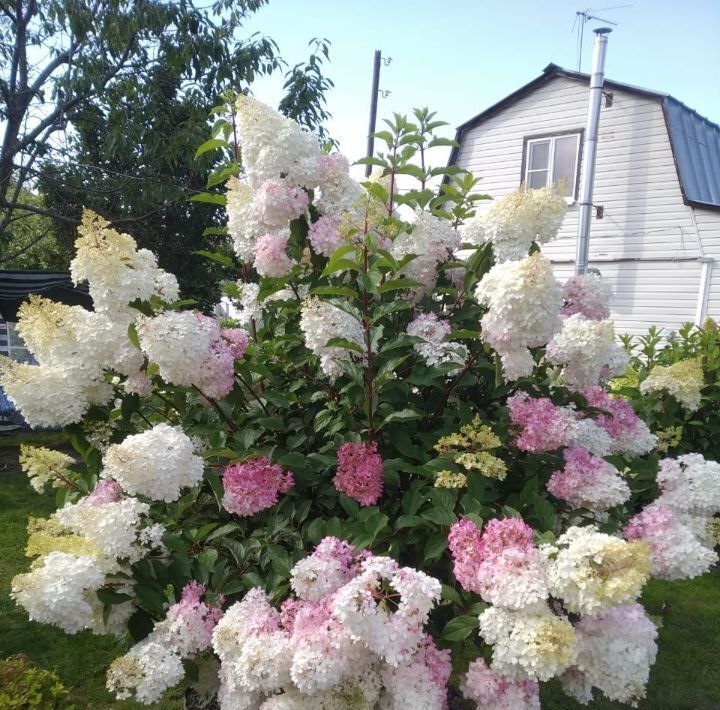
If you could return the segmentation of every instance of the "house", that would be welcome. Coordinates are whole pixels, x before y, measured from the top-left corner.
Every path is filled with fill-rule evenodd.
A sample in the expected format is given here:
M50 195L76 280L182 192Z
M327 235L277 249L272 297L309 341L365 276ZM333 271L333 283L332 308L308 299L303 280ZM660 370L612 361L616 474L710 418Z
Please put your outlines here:
M33 358L15 329L18 308L30 294L39 294L56 301L72 305L80 305L87 309L92 309L92 300L89 294L87 285L77 286L73 284L69 273L61 272L26 271L8 271L0 270L0 356L5 356L20 362L32 362ZM0 388L0 431L12 429L22 425L22 418Z
M706 317L720 318L720 128L668 94L606 80L600 117L588 267L599 270L612 284L614 291L612 310L619 332L644 333L651 324L671 330L688 321L702 323ZM483 178L478 187L496 199L505 196L523 183L539 188L562 180L569 207L557 240L542 247L561 281L574 273L578 217L578 188L583 168L581 160L589 94L589 75L549 65L540 76L457 128L458 148L453 149L449 161Z

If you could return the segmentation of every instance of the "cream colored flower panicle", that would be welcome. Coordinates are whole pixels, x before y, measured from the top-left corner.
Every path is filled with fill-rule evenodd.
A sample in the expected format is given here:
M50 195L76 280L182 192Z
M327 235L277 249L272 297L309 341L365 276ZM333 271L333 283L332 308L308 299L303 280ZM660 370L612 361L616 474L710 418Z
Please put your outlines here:
M257 187L267 180L282 177L291 184L311 189L319 184L321 177L321 153L317 138L293 121L283 116L268 106L249 96L240 95L236 103L236 125L241 148L242 163L252 185Z
M562 304L562 292L554 277L550 262L539 252L525 259L497 264L486 274L478 285L475 294L478 301L490 309L482 318L482 338L496 350L502 360L504 379L513 380L532 374L534 362L529 349L545 345L560 327L561 323L559 315Z
M466 225L464 235L465 241L475 244L480 244L488 241L492 243L496 263L526 258L533 242L544 243L555 239L567 209L567 205L563 197L553 188L530 189L522 186L516 190L493 204L487 211L479 214Z
M655 365L649 375L640 385L640 390L644 395L653 392L664 391L673 396L684 407L690 411L694 411L699 407L701 399L701 391L704 385L704 379L701 359L689 359L680 361L669 366Z
M95 608L91 601L95 597L94 592L105 584L105 575L95 557L57 552L52 552L42 559L42 565L25 574L18 575L13 579L11 595L15 601L26 609L31 620L52 624L57 626L67 633L72 634L92 626L95 613Z
M489 607L479 616L480 632L485 642L493 645L492 668L512 680L530 679L547 680L563 672L574 662L576 655L575 636L572 625L566 617L554 615L549 608L543 605L537 609L514 611L497 607Z
M21 411L26 422L33 428L62 426L79 421L92 404L106 404L112 396L113 390L106 382L95 379L88 380L83 372L62 366L36 365L14 362L8 358L0 357L0 383L8 397Z
M555 335L548 345L545 356L549 362L563 366L563 373L570 387L577 390L588 389L597 384L599 380L622 374L627 366L629 359L628 355L615 341L614 323L609 320L598 321L586 318L583 314L578 313L565 318L561 331Z
M122 442L109 447L103 459L104 468L102 474L103 478L111 478L118 482L127 493L145 496L151 499L170 502L178 499L183 488L196 485L203 477L203 460L194 454L192 442L179 427L173 427L163 423L139 434L130 435Z
M76 284L87 280L96 310L105 308L111 311L119 306L123 306L137 299L147 299L161 290L164 298L170 302L178 298L177 283L173 276L158 268L155 256L146 249L138 250L134 239L111 228L109 222L90 210L85 210L79 230L80 235L75 244L77 252L70 265L71 275Z
M18 309L18 318L17 331L28 349L39 362L49 365L68 365L71 361L84 359L90 355L88 343L79 337L78 331L92 320L94 314L79 306L70 306L62 303L58 303L39 295L32 294ZM87 363L84 367L90 367L95 363ZM76 366L83 366L78 362Z
M595 527L571 527L557 539L557 547L545 547L544 551L548 558L546 573L550 595L562 599L565 608L572 613L593 614L615 605L635 601L650 576L651 565L650 544L645 541L626 542L620 538L598 532Z
M74 461L71 457L59 451L42 447L30 446L22 443L20 447L19 462L22 470L28 476L31 486L40 494L48 483L55 483L60 476L64 476Z
M328 377L335 379L343 373L342 366L338 363L351 359L351 351L342 347L326 345L332 338L341 337L361 347L365 347L364 332L361 323L350 314L328 302L315 298L307 298L302 307L300 325L307 348L320 358L321 368Z

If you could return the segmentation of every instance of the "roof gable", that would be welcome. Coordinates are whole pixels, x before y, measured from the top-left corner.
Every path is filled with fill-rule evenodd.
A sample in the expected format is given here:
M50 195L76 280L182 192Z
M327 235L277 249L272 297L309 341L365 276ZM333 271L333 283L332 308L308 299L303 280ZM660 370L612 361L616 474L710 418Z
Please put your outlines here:
M686 203L708 208L720 208L720 127L702 116L668 94L606 79L604 83L605 88L619 90L661 102L683 197ZM561 77L589 84L590 75L566 69L552 63L543 69L543 73L514 92L457 127L456 140L460 144L467 131L501 112L556 78ZM452 148L449 160L450 165L456 164L459 148Z

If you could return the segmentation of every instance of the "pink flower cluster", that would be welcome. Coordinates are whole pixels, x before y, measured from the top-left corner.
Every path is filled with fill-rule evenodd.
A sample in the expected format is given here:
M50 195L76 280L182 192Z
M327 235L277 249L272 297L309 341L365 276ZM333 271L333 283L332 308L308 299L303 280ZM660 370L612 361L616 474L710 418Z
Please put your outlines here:
M252 249L255 258L254 265L259 275L271 277L281 277L290 273L293 267L293 262L288 256L286 252L288 237L276 234L266 234L258 238Z
M466 674L461 681L461 690L464 697L477 703L477 707L486 710L540 710L539 683L530 679L522 680L510 680L502 674L488 667L483 658L477 658L470 665Z
M597 274L587 273L580 275L574 275L565 282L563 289L563 297L565 304L561 313L562 316L569 316L579 313L591 320L604 320L610 318L610 310L608 306L608 302L611 295L610 285Z
M299 187L290 185L284 179L268 179L255 192L253 199L254 216L260 222L269 227L286 227L288 222L300 216L308 206L309 200L307 193Z
M609 434L614 443L615 451L632 455L642 455L653 449L657 440L643 421L639 418L631 405L625 399L612 397L603 388L596 386L587 390L583 393L589 406L605 411L597 416L593 420Z
M546 486L548 491L555 497L566 501L573 507L586 507L595 511L605 511L611 507L622 504L630 497L630 490L627 484L620 476L616 468L602 458L593 455L583 447L574 446L564 450L563 455L565 463L564 469L553 473Z
M517 432L514 443L519 449L533 453L540 453L554 450L567 445L572 427L576 418L571 413L554 405L549 398L533 398L523 392L518 392L507 399L511 421Z
M200 363L194 383L202 392L206 396L212 399L218 399L224 397L232 391L234 384L234 361L243 357L248 341L247 335L240 329L220 329L217 320L198 313L197 318L202 323L208 325L216 332L210 343L208 353L204 360Z
M240 328L223 328L220 333L222 338L227 341L230 352L235 360L241 359L244 355L249 341L246 331Z
M654 503L632 518L622 531L627 540L647 540L651 543L652 571L655 576L669 580L693 578L705 573L719 560L715 552L701 543L690 528L684 524L670 507Z
M450 528L449 545L454 564L454 573L463 588L480 594L484 600L497 606L512 609L521 609L531 604L544 601L549 594L544 575L543 561L533 543L533 530L519 518L509 518L503 520L493 519L488 522L483 532L471 521L464 518Z
M333 481L335 488L357 501L362 505L373 505L381 498L383 487L383 462L381 457L377 452L377 446L375 442L367 445L348 442L340 446L338 453L338 468Z
M265 697L292 699L298 707L346 707L348 687L363 695L364 707L375 707L382 688L387 708L416 707L444 707L451 668L449 651L439 650L423 629L430 610L441 594L441 583L416 570L400 567L394 560L360 551L345 541L330 537L324 539L310 557L299 561L292 571L291 584L301 598L284 600L279 611L272 607L263 589L252 589L242 601L230 607L214 632L213 648L221 660L220 704L235 707L230 701L254 693L259 705ZM387 582L393 591L389 594L382 582Z
M310 225L308 236L311 245L314 251L329 258L334 252L343 242L339 229L340 227L340 219L332 215L321 216L317 221Z
M312 554L298 562L293 569L292 586L293 590L300 599L311 601L318 601L348 582L356 575L360 562L372 554L365 551L359 551L348 542L331 536L323 538Z
M156 627L157 634L162 634L164 643L183 658L194 655L206 649L210 646L214 629L223 614L221 608L208 605L202 598L206 590L204 585L192 580L182 589L180 601L169 607L165 621Z
M112 479L105 479L99 481L91 493L82 500L82 504L96 506L118 501L122 500L124 496L122 488L118 482Z
M277 502L279 493L285 493L294 485L294 478L291 472L284 471L281 466L271 464L267 456L258 458L228 466L225 470L223 478L224 495L222 501L223 506L230 512L242 516L247 516L269 508Z

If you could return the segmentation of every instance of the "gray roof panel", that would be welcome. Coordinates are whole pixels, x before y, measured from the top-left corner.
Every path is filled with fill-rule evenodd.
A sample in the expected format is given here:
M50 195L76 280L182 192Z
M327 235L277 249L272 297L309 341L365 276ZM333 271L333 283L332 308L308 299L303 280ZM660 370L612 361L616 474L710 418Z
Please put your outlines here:
M714 124L672 97L668 95L663 101L663 108L677 170L683 194L687 202L701 206L720 207L720 126Z

